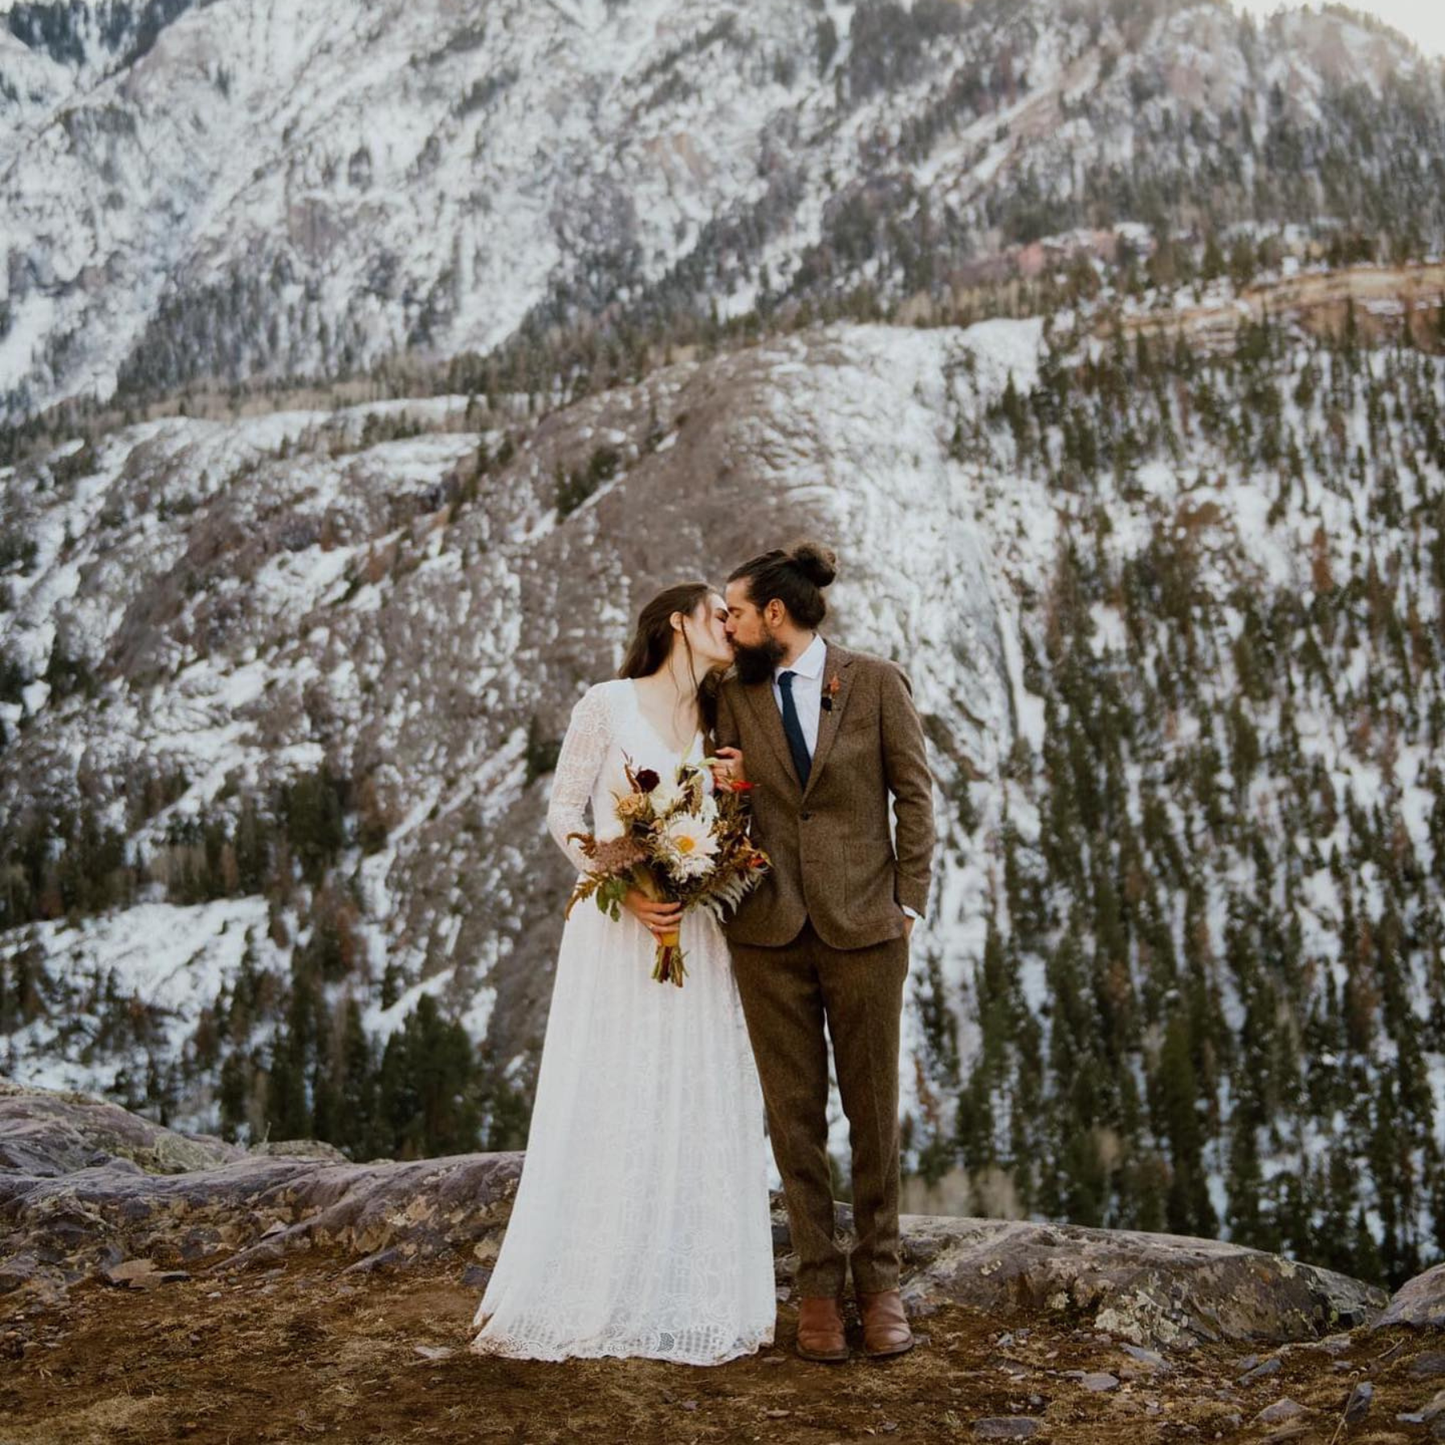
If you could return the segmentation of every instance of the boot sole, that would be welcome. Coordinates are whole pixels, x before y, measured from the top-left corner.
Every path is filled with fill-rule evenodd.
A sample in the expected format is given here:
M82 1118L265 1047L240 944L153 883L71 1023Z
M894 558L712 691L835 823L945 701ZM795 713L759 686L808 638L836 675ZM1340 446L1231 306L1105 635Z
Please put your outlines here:
M880 1350L865 1349L865 1355L869 1358L877 1359L893 1357L907 1352L914 1348L916 1341L911 1339L906 1343L902 1345Z
M800 1346L795 1346L796 1354L801 1358L811 1361L833 1363L845 1362L850 1358L849 1351L845 1348L841 1353L827 1353L807 1351Z

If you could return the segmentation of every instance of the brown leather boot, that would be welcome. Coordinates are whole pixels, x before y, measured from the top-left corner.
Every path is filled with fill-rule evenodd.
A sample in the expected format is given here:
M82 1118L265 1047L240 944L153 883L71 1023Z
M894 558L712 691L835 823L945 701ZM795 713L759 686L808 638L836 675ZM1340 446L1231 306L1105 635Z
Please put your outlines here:
M900 1354L912 1348L914 1341L898 1289L873 1293L858 1293L858 1303L862 1320L864 1348L867 1356L875 1358Z
M840 1297L800 1297L799 1306L796 1351L800 1357L811 1360L834 1362L847 1360L850 1354L846 1343L844 1321Z

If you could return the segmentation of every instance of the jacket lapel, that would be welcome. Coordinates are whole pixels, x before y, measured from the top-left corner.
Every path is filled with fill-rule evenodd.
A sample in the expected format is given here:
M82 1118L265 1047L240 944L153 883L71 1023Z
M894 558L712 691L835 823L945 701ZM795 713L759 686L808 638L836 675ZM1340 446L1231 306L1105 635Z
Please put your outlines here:
M822 706L820 710L818 732L809 774L808 787L802 792L805 801L827 762L851 689L852 654L840 646L827 641L822 682ZM836 675L839 684L835 694L831 694L831 708L827 705L830 697L829 683ZM782 737L781 723L778 731Z

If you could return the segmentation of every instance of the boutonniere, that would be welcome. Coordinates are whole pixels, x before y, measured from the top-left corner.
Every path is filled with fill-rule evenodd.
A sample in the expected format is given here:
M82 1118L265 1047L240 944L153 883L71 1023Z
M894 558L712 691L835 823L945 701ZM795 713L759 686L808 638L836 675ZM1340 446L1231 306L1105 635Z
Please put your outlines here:
M832 711L833 701L841 687L841 678L835 673L829 678L824 687L821 703L822 708L827 711Z

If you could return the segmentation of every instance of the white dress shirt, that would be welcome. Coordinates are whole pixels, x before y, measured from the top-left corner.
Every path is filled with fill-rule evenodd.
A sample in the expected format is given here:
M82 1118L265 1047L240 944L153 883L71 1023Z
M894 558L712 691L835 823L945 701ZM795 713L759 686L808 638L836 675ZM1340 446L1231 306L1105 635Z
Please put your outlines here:
M824 668L826 657L826 644L821 635L815 635L814 640L795 662L775 669L772 685L775 701L782 714L782 690L777 678L785 671L793 671L792 694L800 725L811 756L815 755L820 718ZM919 915L910 906L900 905L908 916L916 919Z
M782 672L790 671L796 674L791 685L793 698L800 724L810 757L815 754L819 727L826 644L821 635L815 635L814 640L793 664L776 667L772 684L774 697L781 715L783 709L782 690L778 680Z

